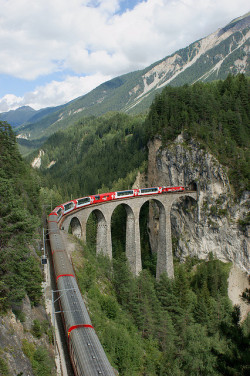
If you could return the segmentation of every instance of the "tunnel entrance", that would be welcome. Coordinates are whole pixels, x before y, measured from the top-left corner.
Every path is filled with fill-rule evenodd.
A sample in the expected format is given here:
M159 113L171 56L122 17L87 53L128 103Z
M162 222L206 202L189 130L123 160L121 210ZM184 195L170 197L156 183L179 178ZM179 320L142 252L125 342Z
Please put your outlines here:
M186 189L190 191L197 191L197 183L194 181L190 182L187 186Z

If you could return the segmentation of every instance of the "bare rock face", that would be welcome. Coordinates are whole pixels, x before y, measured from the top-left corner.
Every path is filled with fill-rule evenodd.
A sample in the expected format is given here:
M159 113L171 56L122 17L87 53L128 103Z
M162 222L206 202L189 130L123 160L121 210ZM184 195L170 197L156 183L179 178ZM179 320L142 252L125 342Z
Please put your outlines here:
M24 338L30 341L32 340L32 334L26 334L20 321L16 319L15 315L12 312L7 315L0 318L0 346L2 357L7 364L10 372L14 375L21 374L23 371L23 375L32 376L34 375L31 364L29 360L24 354L22 349L23 343Z
M182 200L176 200L172 207L171 219L172 227L173 251L178 258L185 259L188 255L197 257L201 259L206 259L211 251L220 260L226 262L230 261L234 263L242 270L249 273L250 258L249 251L249 231L241 229L239 225L239 220L244 218L249 209L249 192L245 192L239 201L235 203L233 194L225 167L219 164L216 158L203 149L198 143L193 140L185 141L181 135L168 147L162 148L160 140L156 140L149 145L148 186L183 186L198 190L198 203L189 198ZM157 251L157 214L154 208L149 224L152 251Z
M25 354L24 348L26 344L35 348L41 346L47 349L52 360L54 357L54 352L53 345L49 344L47 336L44 333L41 338L36 338L32 333L33 320L38 320L41 322L48 319L44 307L41 306L32 308L27 295L22 304L19 308L25 318L25 322L21 322L11 310L3 316L0 316L0 358L4 361L8 368L10 375L20 375L31 376L35 375L30 359Z

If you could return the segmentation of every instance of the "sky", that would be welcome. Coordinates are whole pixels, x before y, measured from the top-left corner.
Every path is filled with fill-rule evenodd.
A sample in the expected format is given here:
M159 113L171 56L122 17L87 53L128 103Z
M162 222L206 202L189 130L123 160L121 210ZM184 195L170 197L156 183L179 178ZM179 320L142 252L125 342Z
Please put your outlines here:
M47 107L60 105L87 93L104 82L114 77L143 68L208 35L227 24L232 20L249 12L249 0L78 0L0 0L0 112L5 112L26 105L30 106L36 110Z

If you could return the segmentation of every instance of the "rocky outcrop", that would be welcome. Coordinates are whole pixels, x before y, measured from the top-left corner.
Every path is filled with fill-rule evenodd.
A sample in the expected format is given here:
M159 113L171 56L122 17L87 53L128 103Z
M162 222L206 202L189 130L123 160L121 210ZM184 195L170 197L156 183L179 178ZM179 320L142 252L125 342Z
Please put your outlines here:
M40 150L39 153L38 157L35 158L31 164L33 168L38 168L38 170L41 166L41 162L42 158L44 155L45 154L43 150Z
M43 306L35 307L32 308L28 297L26 296L18 311L21 316L22 323L12 311L10 311L3 316L0 316L0 362L4 362L8 370L8 375L19 375L32 376L36 374L32 367L31 361L25 352L32 352L28 349L35 349L42 347L46 350L50 357L52 363L54 358L54 346L49 344L48 337L46 334L42 334L38 338L32 334L32 328L34 320L41 322L44 322L48 320L47 315Z
M205 150L194 140L185 141L181 135L170 145L163 148L159 139L149 143L149 158L147 182L149 186L161 185L166 186L176 186L183 185L192 189L196 186L198 191L198 203L189 198L173 203L171 217L173 246L174 254L181 259L185 259L188 255L206 259L211 251L219 259L225 262L230 261L236 264L240 269L249 273L250 258L249 251L249 238L247 228L243 230L239 224L239 220L245 217L249 209L249 192L245 192L239 201L235 203L233 194L227 174L226 168L219 164L215 157ZM151 218L149 223L151 244L153 252L157 250L157 211L155 207L151 212Z
M5 316L0 319L0 343L1 357L6 363L9 371L11 375L15 375L23 373L28 376L34 375L30 361L24 354L22 348L23 344L22 342L24 338L32 337L31 333L29 336L25 335L23 326L19 320L16 320L16 316L10 312L9 314Z

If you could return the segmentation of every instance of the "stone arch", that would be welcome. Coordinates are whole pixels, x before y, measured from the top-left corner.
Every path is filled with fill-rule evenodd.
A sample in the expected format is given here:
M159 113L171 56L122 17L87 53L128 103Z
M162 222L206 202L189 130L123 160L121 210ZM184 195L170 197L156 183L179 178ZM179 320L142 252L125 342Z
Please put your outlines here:
M82 229L81 224L78 218L77 217L73 217L70 222L69 226L69 230L71 229L72 234L77 237L80 238L82 237Z
M166 253L166 246L167 248L166 239L167 222L166 209L163 203L159 199L152 197L148 197L148 199L144 201L143 205L141 207L147 202L154 204L150 205L149 212L149 218L151 218L151 226L148 227L152 229L152 224L154 225L156 236L155 250L157 254L156 277L158 278L163 271L167 271L166 266L170 271L169 276L172 276L173 264L172 254L172 250L169 251L169 254ZM151 235L151 242L153 237Z
M166 212L164 204L158 198L150 196L145 198L140 206L140 217L142 212L143 207L148 203L149 205L149 209L147 223L147 229L151 251L157 257L156 262L156 275L159 275L161 269L162 259L162 253L165 252L166 246ZM141 228L141 222L140 225Z
M115 210L120 206L124 206L126 213L126 240L125 249L126 257L130 266L130 268L133 274L138 275L141 270L141 259L140 242L140 238L139 219L136 210L131 206L127 203L121 202L117 203L113 209L111 216L113 215Z
M97 220L97 224L96 245L96 253L98 254L103 253L104 255L108 255L109 257L112 255L112 251L109 247L108 242L108 236L110 235L108 232L108 223L106 218L103 212L99 209L96 208L90 212L96 216ZM89 212L89 214L86 221L86 224L90 214Z
M188 252L190 243L189 241L192 237L196 236L198 229L198 225L194 232L190 230L190 223L198 223L199 219L199 210L197 198L194 198L194 195L190 194L185 195L176 197L176 198L171 204L169 213L171 224L171 229L172 237L171 235L172 241L174 238L174 243L172 244L173 254L179 258L183 260L190 253ZM180 249L180 245L182 245L182 250L186 249L188 253L177 251Z
M197 199L191 191L190 193L186 193L181 195L177 195L173 197L175 198L171 201L171 205L177 201L179 201L187 198L191 200L192 201L196 201L197 203Z

